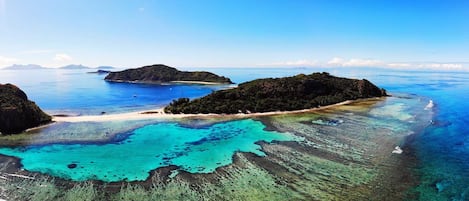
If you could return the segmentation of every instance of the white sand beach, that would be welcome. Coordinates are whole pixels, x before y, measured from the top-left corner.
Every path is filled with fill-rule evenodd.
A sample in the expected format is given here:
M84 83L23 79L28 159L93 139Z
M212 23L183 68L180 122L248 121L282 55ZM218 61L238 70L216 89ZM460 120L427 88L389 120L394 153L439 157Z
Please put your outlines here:
M65 117L59 116L53 117L53 121L58 122L103 122L108 121L131 120L160 119L166 119L189 118L195 117L206 118L230 118L234 119L243 118L266 116L285 114L289 114L302 113L320 110L326 109L342 105L346 105L356 101L346 101L331 105L308 109L291 111L276 111L272 112L252 113L247 114L243 113L235 114L169 114L164 112L163 108L159 108L154 110L124 113L117 114L99 115L77 116L69 116Z

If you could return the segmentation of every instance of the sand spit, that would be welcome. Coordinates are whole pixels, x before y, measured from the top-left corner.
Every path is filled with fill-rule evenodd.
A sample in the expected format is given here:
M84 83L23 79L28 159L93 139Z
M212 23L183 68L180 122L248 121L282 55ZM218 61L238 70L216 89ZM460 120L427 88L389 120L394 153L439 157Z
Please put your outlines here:
M359 100L353 101L350 100L342 102L336 104L309 109L290 111L277 111L273 112L251 113L247 114L243 113L235 114L169 114L164 112L163 108L159 108L154 110L124 113L117 114L99 115L75 116L59 116L53 117L53 121L58 122L101 122L110 121L133 120L158 119L167 119L190 118L219 118L219 117L236 119L256 117L263 116L268 116L285 114L289 114L302 113L326 109L338 106L350 104Z

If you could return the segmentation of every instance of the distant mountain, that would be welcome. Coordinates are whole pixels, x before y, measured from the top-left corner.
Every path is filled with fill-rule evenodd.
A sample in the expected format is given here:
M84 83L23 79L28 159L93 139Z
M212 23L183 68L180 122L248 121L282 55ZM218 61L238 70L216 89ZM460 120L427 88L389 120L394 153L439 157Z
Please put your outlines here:
M96 69L105 70L116 69L116 67L108 66L98 66L100 67L96 67Z
M34 64L30 64L24 65L14 64L14 65L3 68L5 70L31 70L44 69L48 69L48 68L38 65Z
M81 65L77 65L74 64L70 65L69 65L58 68L61 69L91 69L90 67L84 66L80 64Z

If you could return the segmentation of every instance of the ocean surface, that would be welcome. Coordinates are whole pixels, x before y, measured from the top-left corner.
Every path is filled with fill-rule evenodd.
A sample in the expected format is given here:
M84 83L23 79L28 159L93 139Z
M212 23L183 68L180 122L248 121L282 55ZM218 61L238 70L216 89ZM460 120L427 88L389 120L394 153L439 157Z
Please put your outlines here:
M30 99L34 101L47 112L51 114L84 115L97 115L103 112L108 113L118 113L158 108L167 104L176 97L188 97L192 98L199 97L226 86L181 85L158 85L117 83L103 81L106 74L86 73L94 70L87 69L83 70L29 70L23 71L13 70L0 70L0 83L13 83L25 91Z
M334 75L355 78L366 78L396 96L413 96L433 101L432 116L428 126L406 142L415 152L418 163L413 170L419 179L418 184L410 190L420 200L469 200L469 126L469 108L469 73L455 72L399 71L368 68L342 68L336 69L300 68L199 68L195 70L207 70L231 78L234 82L239 83L257 78L288 76L303 73L326 71ZM157 85L110 83L103 81L104 75L94 74L87 74L85 70L58 70L14 71L0 70L0 83L13 83L21 88L42 108L52 114L66 114L79 115L135 111L160 107L179 97L200 97L209 93L230 86L174 85ZM216 132L234 134L224 139L195 142L188 139L173 142L183 144L176 149L188 148L196 150L202 146L206 148L225 142L238 142L238 138L247 139L237 147L227 146L227 153L238 151L254 152L258 155L264 154L254 142L261 140L267 141L276 140L293 140L288 133L265 131L263 123L253 120L238 121L217 123L203 128L192 128L169 122L155 122L138 125L129 130L120 129L129 135L126 140L109 144L91 144L81 145L76 149L77 145L64 143L58 144L13 148L2 148L1 154L17 156L38 154L48 151L53 154L70 154L93 150L100 146L115 146L120 143L124 146L138 146L138 143L145 143L148 136L148 130L178 130L182 133L194 133L198 140L212 136ZM143 174L136 173L132 176L139 179L160 164L176 164L182 166L184 170L191 172L211 171L219 165L230 163L231 157L222 157L213 164L200 168L196 159L204 152L200 150L183 157L163 157L164 153L154 155L155 162L140 170ZM77 168L66 168L58 174L65 174L64 178L71 178L71 172L90 167L100 169L97 164L91 165L91 160L76 159ZM130 176L103 174L99 176L93 175L99 179L113 181L126 178L131 180ZM391 115L403 107L398 103L384 109ZM80 180L93 177L84 170L73 179ZM41 164L30 160L44 157L41 155L23 159L26 168L28 163ZM60 163L69 164L74 161L57 161ZM53 152L57 148L69 152ZM410 117L396 115L404 119ZM157 135L164 135L163 131ZM43 164L40 168L47 168ZM69 127L74 125L64 125Z

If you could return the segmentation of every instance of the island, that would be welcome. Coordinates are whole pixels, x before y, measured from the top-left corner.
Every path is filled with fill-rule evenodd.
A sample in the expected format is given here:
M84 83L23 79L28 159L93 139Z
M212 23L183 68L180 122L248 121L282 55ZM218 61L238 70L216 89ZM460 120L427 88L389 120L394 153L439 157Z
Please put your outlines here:
M61 69L67 70L82 69L89 69L91 68L86 66L79 64L81 65L70 64L72 65L68 65L58 68Z
M96 69L103 70L111 70L116 69L116 67L110 66L100 66L96 67Z
M307 75L301 74L292 77L278 78L258 79L240 84L237 88L233 88L225 90L216 91L202 98L191 100L187 98L179 98L163 109L166 113L179 114L197 114L201 113L205 114L209 113L224 114L249 113L280 111L289 111L307 109L334 104L349 100L387 96L385 89L379 88L369 81L365 79L360 80L337 77L333 76L328 73L315 73Z
M34 64L30 64L24 65L14 64L14 65L3 68L3 70L35 70L50 69L39 65Z
M165 83L182 83L205 84L233 84L233 82L228 78L214 74L214 73L203 71L195 71L191 72L187 71L180 71L175 68L171 67L161 64L146 66L134 69L129 69L122 71L109 73L105 78L106 81L115 82L142 83L158 84Z
M96 71L88 72L86 73L93 74L107 74L111 72L112 71L99 69Z
M29 128L35 127L51 122L52 118L41 110L34 102L30 101L25 93L20 89L14 85L10 84L0 84L0 133L5 134L12 134L19 133Z

